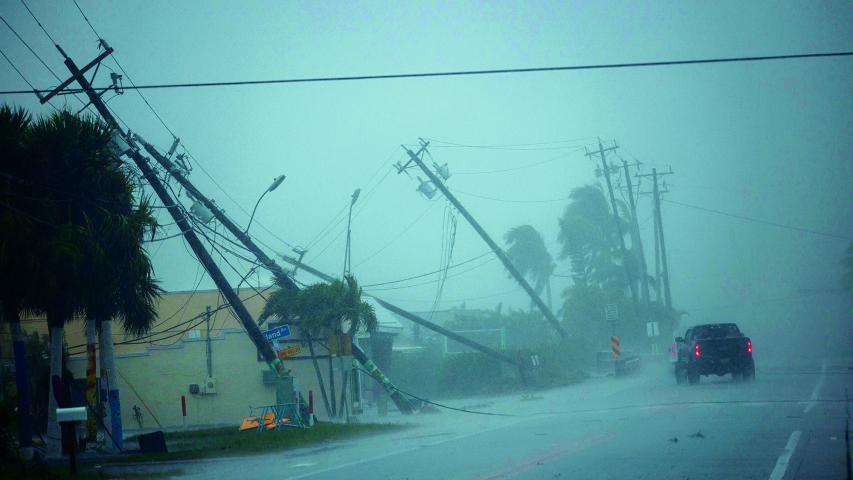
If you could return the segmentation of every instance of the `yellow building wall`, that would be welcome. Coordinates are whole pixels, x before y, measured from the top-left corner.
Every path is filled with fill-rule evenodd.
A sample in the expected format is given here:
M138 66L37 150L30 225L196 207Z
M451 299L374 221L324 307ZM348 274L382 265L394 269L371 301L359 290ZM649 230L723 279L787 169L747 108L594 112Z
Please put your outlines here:
M125 431L138 428L133 415L133 406L137 405L143 410L143 427L149 429L157 426L151 413L165 429L182 426L181 396L187 397L187 426L238 424L242 418L248 416L250 406L275 404L275 384L263 384L263 371L268 369L266 363L257 361L257 351L245 332L235 329L211 337L213 364L213 376L216 381L216 394L189 394L189 384L199 384L203 393L207 372L205 341L185 339L170 347L153 347L144 352L117 354L116 367L119 373L122 417ZM309 390L314 390L316 416L326 418L316 377L310 358L296 359L285 362L296 379L297 389L307 401ZM81 378L85 371L85 356L71 358L69 364L76 378ZM328 375L328 360L322 358L318 361L326 383ZM336 359L333 363L339 395L340 373Z
M269 369L264 362L258 362L256 349L232 311L226 307L211 315L211 338L213 357L213 375L217 384L215 394L189 394L189 384L198 384L203 392L207 373L204 313L207 305L214 310L224 303L217 289L204 291L166 293L158 300L158 317L151 330L152 337L138 339L122 330L120 321L113 321L113 337L119 381L123 425L127 432L138 428L133 416L133 406L138 405L143 411L145 429L157 427L153 414L164 428L181 427L181 395L187 398L187 425L236 424L249 413L249 406L275 404L275 385L262 382L262 371ZM316 375L306 347L297 359L289 359L285 363L296 379L297 389L307 401L309 389L314 391L315 413L318 418L327 418ZM68 365L75 378L85 378L86 359L84 321L77 319L66 324L64 335L70 356ZM264 298L251 289L241 289L238 293L252 316L257 319L265 303ZM45 318L36 316L22 319L22 328L27 332L48 333ZM8 326L2 325L3 356L7 357L11 349ZM336 358L333 362L339 404L341 378L340 363ZM322 358L317 361L328 389L328 360ZM298 343L298 331L294 327L289 345ZM315 344L316 353L321 356L327 353L325 347ZM345 357L344 368L351 367L351 357ZM275 290L260 290L266 295ZM100 363L97 370L100 377Z

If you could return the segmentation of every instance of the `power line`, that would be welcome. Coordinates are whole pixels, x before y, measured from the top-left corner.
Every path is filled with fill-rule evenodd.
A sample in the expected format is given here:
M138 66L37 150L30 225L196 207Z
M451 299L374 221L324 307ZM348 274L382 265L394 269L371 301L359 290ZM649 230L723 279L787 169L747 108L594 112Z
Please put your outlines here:
M1 47L0 50L0 55L2 55L13 69L32 89L34 92L36 89L32 84L23 74L6 54Z
M28 6L25 1L26 0L21 0L21 2L25 8L48 38L53 44L53 45L57 46L58 44L49 33L46 29L41 23ZM80 91L84 91L81 88Z
M367 262L386 249L398 240L425 216L437 203L430 203L424 211L384 245L369 255L360 262L356 264L354 268L357 268Z
M703 207L684 203L671 200L661 199L662 202L673 204L706 212L752 222L795 231L845 240L851 239L844 236L810 229L796 226L788 225L770 221L755 218Z
M571 143L575 143L584 140L589 140L597 138L595 137L582 137L577 139L553 141L551 142L544 142L515 144L485 145L469 144L445 141L431 138L423 138L426 140L439 143L444 145L430 145L434 148L465 148L484 149L521 151L534 150L556 150L573 148L582 148L582 146L572 145L557 146L558 144Z
M178 138L175 134L168 126L159 114L149 102L139 89L136 89L132 78L123 67L117 58L115 54L112 54L112 59L116 64L119 69L127 79L130 84L150 110L162 125L174 138ZM98 39L100 42L102 38L86 15L76 0L72 0L80 14Z
M279 79L204 82L168 83L132 86L127 88L152 90L158 89L268 85L275 84L310 83L417 78L475 76L506 74L539 73L544 72L615 69L691 65L801 59L841 57L853 56L853 51L778 55L708 58L700 59L635 62L558 66L519 68L505 68L493 69L387 74L334 76L336 77L311 77ZM29 91L0 91L0 94L10 94L33 93ZM83 89L75 88L67 90L81 92ZM38 93L48 93L47 89Z
M62 80L33 49L21 36L8 22L1 14L0 19L18 39L39 61L55 78L61 82Z
M471 171L463 171L453 172L454 175L471 175L488 174L509 172L526 169L550 163L563 159L569 156L569 154L563 154L544 160L519 166L500 169L493 170ZM579 150L584 147L572 147L572 150Z
M439 279L413 284L394 287L375 288L371 288L370 292L405 289L426 285L437 283ZM452 278L457 277L474 270L478 269L495 260L495 256L483 262L476 265L468 269L458 272L453 275L448 275L447 278ZM443 269L428 273L431 274L435 274L443 271ZM402 282L400 281L390 282L386 282L386 284ZM417 277L426 276L427 275L421 275Z
M551 199L533 200L509 199L505 199L481 195L468 192L453 188L448 187L448 189L454 192L473 197L488 200L506 203L551 203L567 201L571 197L563 197Z
M73 2L76 7L90 28L99 40L101 37L87 17L79 5L77 1L78 0L73 0Z

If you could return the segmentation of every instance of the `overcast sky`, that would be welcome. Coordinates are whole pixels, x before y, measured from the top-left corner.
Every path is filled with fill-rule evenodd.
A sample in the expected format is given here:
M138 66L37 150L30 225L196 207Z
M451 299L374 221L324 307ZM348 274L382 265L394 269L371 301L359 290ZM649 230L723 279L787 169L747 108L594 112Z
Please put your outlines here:
M643 162L643 173L672 166L667 200L851 238L853 234L853 134L853 59L845 58L488 76L144 91L151 103L199 162L190 179L243 225L252 206L275 175L287 174L284 184L262 201L251 231L274 251L292 252L263 226L292 245L310 246L306 259L314 267L338 276L343 268L345 219L314 243L318 233L346 207L353 189L363 189L353 218L352 269L363 285L389 281L438 269L442 251L445 200L428 201L415 191L417 180L392 171L391 163L404 157L400 144L414 145L419 137L435 139L432 158L451 167L450 187L500 244L507 229L527 222L541 231L555 256L559 250L557 221L571 189L598 180L581 147L598 137L619 144L618 156ZM137 84L307 77L628 62L853 50L853 4L846 2L246 2L79 1L82 8ZM803 289L838 289L840 257L849 240L795 231L663 203L675 307L691 310L691 319L741 318L769 305L783 312L813 299ZM526 309L530 302L497 262L474 262L450 273L478 267L447 280L441 307L493 308L497 303ZM81 66L97 55L96 38L70 0L27 2L48 31ZM192 290L201 272L180 238L151 245L157 277L168 290ZM134 131L166 150L172 138L132 90L110 101L110 105ZM59 55L20 3L3 2L0 12L63 79L67 74ZM33 83L44 88L58 83L3 25L0 34L3 49ZM411 288L382 291L383 296L417 312L431 308L436 291L435 282ZM452 259L457 263L487 251L486 245L460 216ZM651 256L651 201L642 196L639 217ZM0 68L2 90L27 88L7 63ZM486 146L560 142L543 148L503 149L449 147L447 142ZM30 95L2 98L46 114ZM568 278L554 278L555 293L569 285ZM569 273L568 261L559 260L556 273ZM109 82L104 68L95 84ZM243 273L249 264L231 259ZM240 278L222 263L230 279ZM178 232L171 226L157 236ZM214 287L205 277L199 287Z

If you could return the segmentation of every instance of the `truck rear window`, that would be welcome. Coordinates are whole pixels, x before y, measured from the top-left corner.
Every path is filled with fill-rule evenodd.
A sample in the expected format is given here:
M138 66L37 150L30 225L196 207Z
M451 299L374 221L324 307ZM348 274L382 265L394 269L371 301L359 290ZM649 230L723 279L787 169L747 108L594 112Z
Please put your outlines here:
M700 339L732 337L741 336L741 333L736 325L732 324L721 324L719 325L708 325L695 327L693 333L694 339Z

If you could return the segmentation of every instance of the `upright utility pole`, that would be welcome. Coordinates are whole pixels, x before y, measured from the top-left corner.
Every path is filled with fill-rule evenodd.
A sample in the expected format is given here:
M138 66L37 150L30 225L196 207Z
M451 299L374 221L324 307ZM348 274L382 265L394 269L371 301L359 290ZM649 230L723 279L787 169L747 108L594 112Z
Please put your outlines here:
M671 290L665 239L664 231L662 223L662 219L660 203L660 192L658 182L658 175L656 169L653 169L654 195L655 205L655 209L657 220L657 225L659 232L659 238L664 288L665 301L668 309L672 309L672 305Z
M625 177L632 217L632 224L633 230L632 241L637 243L631 246L637 251L640 262L641 276L640 283L643 300L645 305L650 304L650 295L649 291L647 265L638 222L636 204L634 197L633 185L629 171L629 166L626 160L622 160Z
M598 142L599 147L598 152L586 152L586 156L591 157L597 154L600 158L603 171L605 178L616 227L626 280L631 294L635 312L639 312L639 302L636 288L632 280L628 259L628 255L617 207L610 176L610 169L606 161L606 152L616 150L618 147L614 144L612 147L604 148L599 137Z
M404 149L410 157L410 161L415 163L463 216L492 250L505 267L526 292L563 340L567 339L567 334L551 311L516 268L508 257L503 251L491 238L474 218L447 188L439 177L423 163L418 154L403 145ZM421 152L426 150L428 142L422 142ZM407 166L403 165L400 171Z
M192 226L185 216L181 207L175 201L148 162L133 146L134 142L128 132L124 132L106 105L85 77L83 73L113 52L110 46L95 61L91 62L81 70L57 44L57 48L64 58L64 63L71 73L72 77L46 96L40 98L43 104L75 80L85 92L93 105L104 119L123 139L131 147L125 152L132 160L156 193L172 217L196 256L227 301L251 339L271 369L280 376L286 375L288 371L273 350L237 294L232 288L219 268L196 234Z
M661 282L662 277L664 302L668 310L672 308L671 292L665 239L660 206L660 195L667 190L661 190L659 184L659 177L674 174L671 169L667 172L658 173L656 168L652 168L652 174L638 175L638 177L652 177L653 183L653 193L656 248L656 271L659 267L663 269L659 274L658 282ZM657 297L660 298L660 292Z

